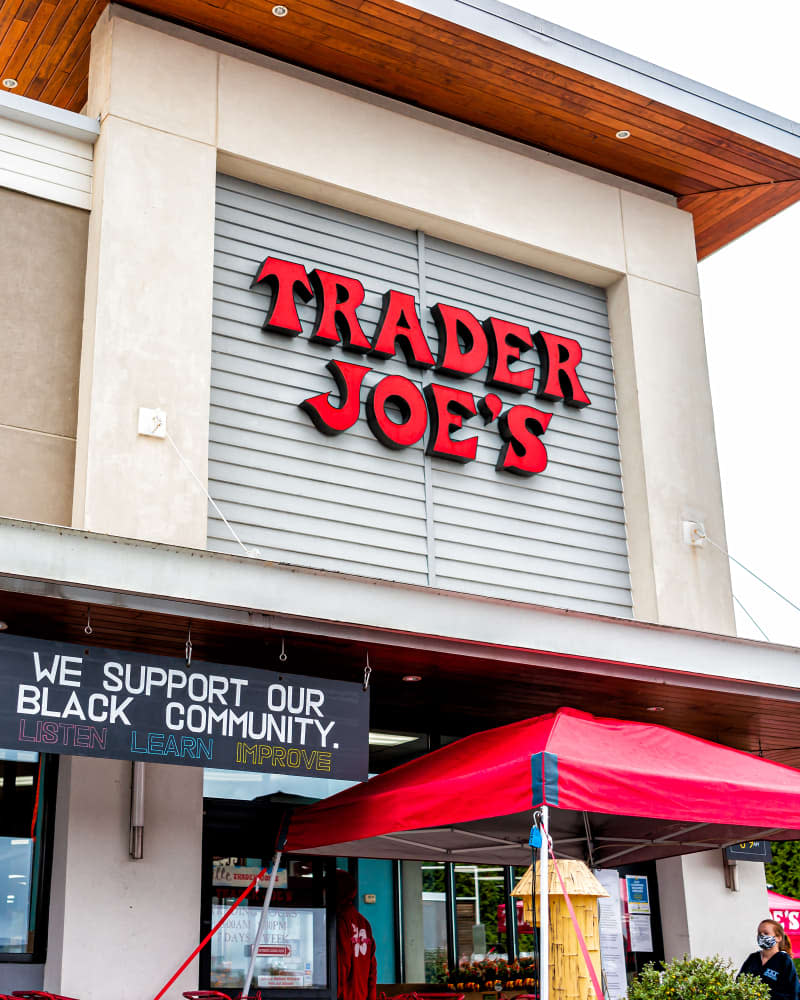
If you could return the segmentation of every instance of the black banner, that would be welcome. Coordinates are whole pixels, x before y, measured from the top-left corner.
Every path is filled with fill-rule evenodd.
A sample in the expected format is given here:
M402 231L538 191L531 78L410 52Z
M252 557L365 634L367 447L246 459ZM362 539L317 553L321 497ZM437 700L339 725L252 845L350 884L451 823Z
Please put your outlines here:
M184 660L5 635L0 638L0 746L12 749L190 765L213 768L288 773L296 775L365 780L368 774L369 696L358 683L303 677L265 670L194 662L188 668Z

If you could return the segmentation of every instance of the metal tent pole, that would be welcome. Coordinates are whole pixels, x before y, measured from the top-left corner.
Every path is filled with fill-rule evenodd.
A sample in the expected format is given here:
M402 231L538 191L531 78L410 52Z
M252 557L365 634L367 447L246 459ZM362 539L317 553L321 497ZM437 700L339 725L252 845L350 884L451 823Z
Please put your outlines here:
M267 921L267 917L270 905L282 851L278 850L275 854L272 869L270 873L264 903L252 949L250 960L241 996L248 997L252 981L259 947Z
M549 809L547 805L541 805L541 844L539 853L540 877L540 934L539 941L540 945L539 966L540 1000L549 1000L549 867L548 858L549 836Z

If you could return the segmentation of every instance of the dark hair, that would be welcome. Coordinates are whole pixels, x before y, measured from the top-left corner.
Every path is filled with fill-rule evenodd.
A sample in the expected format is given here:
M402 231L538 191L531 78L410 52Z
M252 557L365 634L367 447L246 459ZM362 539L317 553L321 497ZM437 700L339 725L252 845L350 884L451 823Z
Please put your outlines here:
M357 893L357 884L356 880L348 871L341 869L336 869L336 903L338 910L353 904Z
M767 924L773 927L776 935L779 939L779 949L792 957L792 946L790 937L786 932L782 924L770 918L761 921L760 926Z

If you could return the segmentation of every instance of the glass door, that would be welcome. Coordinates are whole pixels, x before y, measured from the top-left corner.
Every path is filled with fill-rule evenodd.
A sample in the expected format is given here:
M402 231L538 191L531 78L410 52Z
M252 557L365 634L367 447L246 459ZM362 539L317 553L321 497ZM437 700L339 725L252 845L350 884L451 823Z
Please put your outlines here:
M326 858L285 855L279 866L264 934L258 947L252 985L265 995L285 998L295 995L330 998L335 978L330 956L335 954L335 924L332 912L331 876L334 861ZM258 873L269 866L271 858L254 849L258 845L272 844L281 818L247 803L223 803L206 800L204 839L203 905L202 934L208 933ZM268 886L268 872L221 927L201 955L201 987L237 995L243 986Z
M327 916L325 902L325 863L323 859L290 857L279 868L265 930L258 948L253 982L259 989L325 989L328 984L327 955ZM211 941L210 989L241 989L252 952L252 947L265 898L268 878L264 877ZM213 857L211 919L214 925L264 865L266 859L249 857Z

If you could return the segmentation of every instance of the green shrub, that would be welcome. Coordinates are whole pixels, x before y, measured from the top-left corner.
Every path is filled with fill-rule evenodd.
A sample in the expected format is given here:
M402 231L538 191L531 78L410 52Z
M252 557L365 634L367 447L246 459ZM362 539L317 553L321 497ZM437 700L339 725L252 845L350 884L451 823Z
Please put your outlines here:
M733 967L717 956L711 959L686 957L663 964L659 969L652 963L646 966L629 987L628 1000L721 1000L769 1000L770 996L768 985L753 976L743 976L737 983Z
M798 898L800 894L800 842L775 842L771 843L773 859L772 864L767 865L765 870L768 883L775 892L789 897Z

